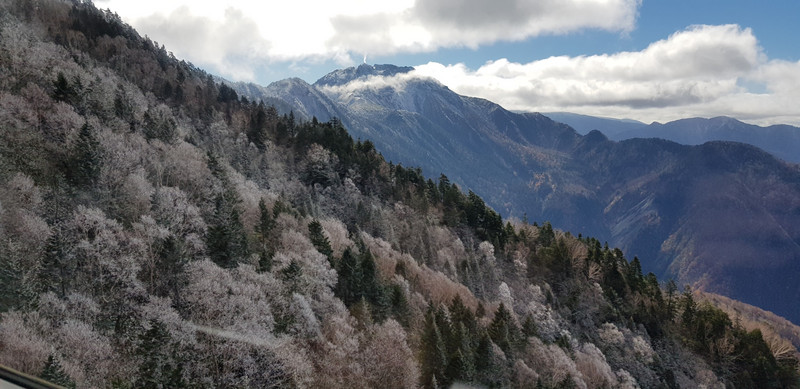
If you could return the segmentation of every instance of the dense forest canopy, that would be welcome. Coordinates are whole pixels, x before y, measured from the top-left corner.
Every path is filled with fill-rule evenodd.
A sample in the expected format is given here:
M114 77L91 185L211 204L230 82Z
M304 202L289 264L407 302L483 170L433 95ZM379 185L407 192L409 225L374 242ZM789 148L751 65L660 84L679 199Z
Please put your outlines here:
M112 13L96 9L90 1L12 0L0 4L0 317L0 364L71 387L442 387L458 382L491 387L676 387L725 384L740 387L792 387L798 384L796 351L787 352L775 334L745 328L714 305L698 302L692 292L642 273L640 261L596 240L558 231L548 223L506 222L475 193L465 193L442 174L435 181L416 168L387 163L369 140L353 140L339 121L300 121L258 101L250 101L131 29Z

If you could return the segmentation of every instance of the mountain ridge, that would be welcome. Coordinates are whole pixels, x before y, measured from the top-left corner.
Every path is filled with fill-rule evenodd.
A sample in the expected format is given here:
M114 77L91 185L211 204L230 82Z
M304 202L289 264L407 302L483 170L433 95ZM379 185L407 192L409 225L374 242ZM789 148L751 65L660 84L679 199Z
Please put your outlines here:
M600 129L611 139L619 141L634 138L661 138L688 145L699 145L708 141L723 140L734 141L753 145L763 149L789 162L800 163L800 128L785 124L762 126L745 123L734 118L725 116L706 118L686 118L664 123L654 122L650 124L617 119L603 118L567 113L550 113L556 120L569 124L583 134L595 129Z
M126 26L117 16L84 0L0 1L0 54L0 67L6 76L0 79L0 363L65 387L193 387L434 388L459 384L495 387L597 388L602 387L798 387L797 355L763 337L760 328L745 329L719 308L641 271L641 262L588 236L579 238L544 224L505 221L474 192L466 193L444 177L434 182L417 168L388 163L370 141L355 141L339 120L302 120L235 91ZM540 124L542 130L564 135L563 149L574 134L544 117L508 116ZM300 81L290 79L284 90L305 91L306 106L330 109ZM609 143L596 135L576 142L586 151ZM452 115L450 111L440 111L430 124ZM497 110L495 121L502 124L506 114Z
M769 154L746 144L714 141L696 145L682 145L667 140L647 139L612 140L597 131L582 136L569 126L553 121L542 114L510 112L490 101L458 95L437 82L408 76L405 71L385 78L371 73L368 65L360 65L362 75L336 88L317 88L330 101L341 107L335 114L357 138L371 140L388 159L401 163L419 161L424 171L445 173L451 180L479 194L503 215L548 220L570 231L599 237L645 259L645 269L737 298L800 321L800 316L780 297L779 288L765 276L758 279L765 292L741 280L748 272L737 269L757 257L759 249L780 262L785 274L774 273L782 286L792 282L784 275L800 273L800 231L790 226L798 222L797 205L788 193L800 194L798 168L776 160ZM747 221L729 217L743 203L756 224L749 226ZM737 240L755 232L757 223L767 236L742 246ZM781 206L764 205L761 198L779 197ZM703 222L704 217L727 225L724 233L712 223ZM320 110L303 114L324 118L332 112ZM283 92L268 88L274 98L281 98ZM789 295L800 297L800 289L795 287ZM727 258L721 263L716 252L724 252ZM351 75L359 73L353 68L344 72ZM789 209L787 217L780 208ZM685 194L679 188L690 189Z

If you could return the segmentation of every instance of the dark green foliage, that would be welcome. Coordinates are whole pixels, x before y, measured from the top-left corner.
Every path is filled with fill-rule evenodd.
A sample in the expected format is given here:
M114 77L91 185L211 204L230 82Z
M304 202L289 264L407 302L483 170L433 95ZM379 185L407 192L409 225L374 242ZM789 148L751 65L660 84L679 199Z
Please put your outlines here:
M396 284L389 285L387 293L390 306L390 313L399 323L405 327L408 327L409 311L408 301L402 286Z
M135 386L141 388L160 388L165 387L178 388L187 386L184 379L180 362L175 360L171 337L162 323L151 320L149 329L139 336L139 344L136 350L136 354L141 360Z
M257 246L256 251L259 256L258 270L262 272L269 272L272 268L272 259L274 252L275 240L272 231L275 225L275 220L271 211L267 207L263 197L259 202L259 220L254 229L257 235Z
M463 323L457 323L452 330L451 340L452 346L449 348L456 351L451 352L446 374L454 380L465 382L472 382L476 377L476 373L475 359L473 347L473 340L469 331Z
M735 348L735 353L741 361L747 361L747 365L740 364L740 368L736 370L734 377L737 387L766 388L780 388L785 387L793 382L781 382L778 373L781 368L775 359L766 343L763 339L761 331L757 329L749 332L742 329L737 329L735 334L738 339L738 343Z
M261 272L271 272L273 265L272 254L266 250L262 250L259 254L258 271Z
M541 250L541 255L543 263L551 272L555 279L562 279L572 277L572 260L564 238L560 238Z
M170 297L175 304L180 304L180 290L182 286L184 269L187 261L181 254L181 241L170 235L163 240L158 251L156 264L151 282L151 290L153 294L165 297Z
M362 277L361 285L362 289L362 296L369 302L373 304L378 304L380 298L382 293L381 286L378 277L377 270L374 258L371 252L364 248L360 257L360 270Z
M421 382L424 388L435 388L437 384L442 387L448 386L447 373L446 371L448 362L447 357L447 351L443 335L437 322L434 307L429 307L425 317L425 326L422 333L421 367Z
M70 11L70 15L73 22L71 27L75 30L80 31L91 41L103 36L113 37L122 36L133 38L134 31L129 27L121 22L118 16L109 12L105 12L97 9L91 3L75 2Z
M400 313L406 309L404 296L402 290L393 292L391 288L385 288L378 278L375 262L371 252L365 248L361 248L363 253L356 255L349 246L343 253L338 262L337 272L338 276L335 294L349 307L361 301L368 303L372 314L377 321L381 321L392 311Z
M676 302L675 302L677 294L677 285L674 279L670 279L667 284L666 289L666 303L667 305L666 310L666 314L669 319L673 319L675 314L676 308Z
M264 150L271 136L270 134L276 131L277 126L279 126L278 114L277 110L274 106L266 107L263 102L258 102L260 103L251 109L251 115L250 124L247 133L248 140L260 149Z
M219 84L218 99L217 97L218 102L222 103L226 103L233 102L238 100L238 96L235 90L223 83Z
M450 317L454 325L463 325L466 330L471 334L477 333L478 325L475 315L468 307L464 305L460 295L455 296L449 308Z
M532 316L528 315L522 325L521 331L523 336L527 338L528 337L535 337L539 335L537 326L534 320L533 320Z
M81 187L90 187L94 186L100 174L103 163L103 154L99 142L96 137L95 132L87 123L82 126L75 144L72 150L72 155L67 167L66 175L69 179L71 184Z
M208 153L208 167L214 177L220 181L222 190L216 197L214 203L214 213L210 221L206 238L207 250L209 257L222 268L233 268L243 259L249 255L249 250L247 236L240 216L239 205L241 201L238 194L231 184L219 159L212 153Z
M255 229L260 236L260 240L266 240L269 235L274 227L275 223L273 213L269 211L263 198L259 202L259 209L260 213L259 217L259 221Z
M480 197L471 191L469 191L464 212L469 226L475 229L477 235L480 239L492 242L497 248L502 249L505 245L507 237L506 230L503 225L501 216L486 205Z
M69 275L70 271L65 257L64 248L64 243L61 234L57 232L50 236L46 246L39 277L41 283L44 291L51 291L62 297L66 296L66 291L69 284Z
M539 230L539 234L537 240L539 244L545 247L549 247L555 240L555 234L550 222L545 222Z
M32 294L25 282L24 275L24 269L21 263L3 252L6 247L0 247L0 312L17 309L21 308L30 302Z
M360 300L361 280L361 269L359 265L357 257L348 246L344 251L339 261L337 269L338 278L335 292L337 297L341 299L347 307Z
M77 101L78 94L77 85L75 85L69 81L68 81L63 72L59 72L56 80L53 84L54 91L53 92L53 99L71 104Z
M510 311L509 312L502 302L496 311L493 319L488 328L488 333L493 342L499 346L507 355L510 355L513 346L515 345L519 338L519 330L512 317Z
M165 113L159 110L150 109L144 114L143 133L147 139L158 139L164 142L169 143L174 142L177 136L177 125L173 117L165 116Z
M240 219L237 205L238 201L222 194L216 197L214 215L208 228L207 237L207 249L209 257L220 266L226 268L231 268L236 266L238 262L248 255L248 250L247 237L245 233L244 227Z
M431 363L427 366L423 365L422 378L423 386L429 387L434 373L438 384L445 386L455 382L489 383L486 378L492 376L489 371L494 367L491 349L491 341L483 328L479 326L473 312L464 305L460 297L456 296L446 311L443 307L436 308L430 305L425 317L425 327L423 331L423 345L421 363Z
M707 303L697 304L694 300L691 290L687 287L678 304L678 309L682 311L680 324L685 343L695 351L709 360L727 367L722 375L733 387L756 388L773 388L798 387L797 361L792 357L781 363L776 360L758 329L748 332L738 325L733 323L725 312ZM723 345L733 345L732 350Z
M298 215L299 213L288 203L280 199L275 202L273 206L273 218L277 219L281 213L286 213L292 215Z
M299 287L300 278L302 274L302 268L294 259L290 261L289 265L284 268L280 272L280 276L283 281L289 285L289 291L293 293L297 291Z
M42 379L51 383L57 385L67 388L75 388L75 384L68 375L64 372L63 368L57 358L52 355L50 355L40 375Z
M328 239L325 235L322 227L319 221L315 219L308 224L309 236L311 242L317 250L319 252L329 258L329 262L332 258L333 252L330 243Z
M626 281L630 287L634 290L638 290L643 287L643 278L642 267L640 261L638 257L634 257L634 258L630 263L628 267L628 271L626 273Z
M679 310L682 312L681 317L681 321L684 326L687 327L693 326L694 321L697 308L697 304L694 300L693 294L690 288L687 286L684 291L680 299L679 304Z
M563 335L559 335L555 340L555 344L567 352L571 353L572 351L572 346L568 337L569 336Z

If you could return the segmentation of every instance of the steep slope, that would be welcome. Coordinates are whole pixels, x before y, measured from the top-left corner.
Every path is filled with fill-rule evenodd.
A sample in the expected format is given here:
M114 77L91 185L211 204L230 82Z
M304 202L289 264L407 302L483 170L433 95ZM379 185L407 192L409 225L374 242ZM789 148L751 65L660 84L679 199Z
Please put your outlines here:
M662 290L655 275L642 273L640 263L592 238L579 238L554 230L550 224L506 223L474 193L464 194L455 184L427 179L417 170L387 163L370 142L355 142L339 121L300 121L255 101L241 98L230 88L139 35L112 14L84 1L13 0L0 3L0 210L0 363L67 387L200 387L431 388L461 384L486 387L600 388L605 387L795 387L798 383L795 358L779 359L758 331L746 331L716 307L696 303L691 291L677 296L674 284Z
M326 121L333 117L338 117L343 114L335 102L331 101L328 97L304 81L298 78L291 78L275 82L266 87L250 83L235 83L231 85L242 95L249 96L254 99L263 101L267 104L271 104L284 113L294 112L299 120L310 120L315 116L322 121Z
M778 348L782 349L784 353L795 353L800 345L800 326L795 325L787 320L770 312L762 310L756 307L717 294L696 292L695 294L699 300L708 301L726 312L734 320L741 322L742 326L748 330L759 329L764 335L765 340L769 342L779 343ZM790 343L793 347L788 347L784 342Z
M571 128L554 122L539 114L514 114L487 100L460 96L434 80L417 78L407 74L412 69L385 65L362 65L345 71L337 71L315 83L314 87L340 106L341 120L355 137L371 140L388 159L397 163L418 164L427 172L434 174L443 173L466 189L474 190L505 214L521 218L527 212L543 220L563 220L566 213L572 215L570 226L577 230L604 236L604 227L597 223L601 208L590 209L590 203L583 198L587 193L581 178L565 171L571 177L550 173L571 162L565 155L580 137ZM318 110L304 113L325 119L327 112ZM269 86L277 98L292 99ZM530 188L540 192L538 196L529 196Z
M680 146L666 141L635 139L594 149L582 157L588 166L603 167L593 173L608 184L599 191L607 195L606 221L610 226L615 243L644 258L656 258L646 268L654 268L661 274L670 274L685 282L692 282L698 287L723 294L780 314L794 321L799 319L793 303L800 296L796 283L800 270L800 233L797 229L800 186L800 173L796 167L787 164L752 146L729 142L714 142L692 147Z
M310 87L318 92L303 92L305 96L320 94L318 107L335 102L336 114L356 137L371 140L390 161L420 164L425 172L442 173L465 188L475 191L503 215L549 221L570 231L598 237L645 259L645 269L774 311L798 322L800 317L793 304L800 295L796 279L800 265L800 217L796 198L800 198L800 179L797 166L788 165L750 146L734 143L710 143L691 147L654 139L637 139L614 143L595 130L582 137L571 128L538 114L515 114L485 100L460 96L433 80L415 77L410 69L387 65L363 66L335 71ZM270 85L271 96L291 101L296 96ZM304 112L322 118L332 116L332 107Z

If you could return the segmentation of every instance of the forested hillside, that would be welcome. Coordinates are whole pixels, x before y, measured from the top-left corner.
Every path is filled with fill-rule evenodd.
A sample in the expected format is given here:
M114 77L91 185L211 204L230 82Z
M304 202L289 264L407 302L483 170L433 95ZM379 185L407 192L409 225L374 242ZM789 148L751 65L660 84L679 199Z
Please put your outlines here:
M795 278L800 269L800 168L750 145L728 141L689 146L658 139L631 139L615 143L596 130L580 136L573 128L536 113L513 113L490 101L459 95L433 78L419 76L407 67L362 64L357 67L335 70L311 85L299 79L282 80L265 87L232 84L237 90L250 98L279 98L291 103L299 117L325 119L338 117L354 137L371 140L384 156L396 162L420 164L425 171L446 173L450 180L476 193L501 214L523 220L526 213L573 232L593 236L642 259L643 270L752 304L800 324L800 314L795 303L800 297L800 286Z
M115 15L78 0L11 0L0 3L0 340L0 364L70 387L447 387L456 382L489 387L601 388L606 387L797 387L797 350L771 349L758 328L748 330L715 306L696 301L692 293L641 271L641 262L594 239L557 231L548 222L507 223L476 194L463 192L443 175L432 181L420 169L388 163L369 141L354 141L339 121L298 120L258 101L250 101L126 26Z

